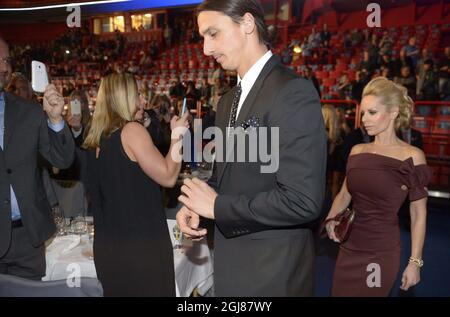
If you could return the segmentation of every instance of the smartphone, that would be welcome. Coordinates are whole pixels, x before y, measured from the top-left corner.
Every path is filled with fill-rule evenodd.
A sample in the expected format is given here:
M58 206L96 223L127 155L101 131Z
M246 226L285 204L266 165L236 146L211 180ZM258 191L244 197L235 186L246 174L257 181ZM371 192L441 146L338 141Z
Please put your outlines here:
M186 98L184 98L181 112L181 116L183 116L186 110L186 102L187 102Z
M81 104L79 100L75 99L71 101L70 102L70 106L71 114L74 115L81 115Z
M38 61L33 60L31 65L32 73L32 87L33 91L40 93L44 93L45 90L49 83L46 67L47 66L43 63Z

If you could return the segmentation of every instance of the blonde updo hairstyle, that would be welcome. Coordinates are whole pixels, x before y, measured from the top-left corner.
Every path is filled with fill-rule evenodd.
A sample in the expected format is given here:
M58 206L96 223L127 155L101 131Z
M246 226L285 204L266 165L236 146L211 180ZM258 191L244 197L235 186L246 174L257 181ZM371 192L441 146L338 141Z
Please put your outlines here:
M407 90L404 86L397 84L390 80L384 77L377 77L369 82L364 88L362 96L363 98L370 95L379 98L381 104L385 105L388 111L395 107L398 107L398 115L395 121L395 130L406 129L410 127L413 113L413 101L409 95Z

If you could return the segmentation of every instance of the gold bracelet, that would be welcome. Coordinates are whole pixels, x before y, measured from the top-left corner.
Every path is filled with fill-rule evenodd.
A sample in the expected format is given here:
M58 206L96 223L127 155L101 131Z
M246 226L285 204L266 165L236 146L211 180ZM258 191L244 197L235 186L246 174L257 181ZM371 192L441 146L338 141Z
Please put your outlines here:
M409 263L413 263L414 264L420 268L424 265L424 263L422 259L419 259L411 257L409 259Z

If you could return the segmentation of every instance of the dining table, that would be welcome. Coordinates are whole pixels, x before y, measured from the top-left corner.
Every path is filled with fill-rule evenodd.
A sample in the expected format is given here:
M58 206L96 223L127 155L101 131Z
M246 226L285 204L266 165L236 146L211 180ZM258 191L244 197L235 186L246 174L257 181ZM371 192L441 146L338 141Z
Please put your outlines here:
M213 284L213 268L211 251L207 244L206 240L196 241L185 239L178 235L179 240L175 239L174 233L177 225L175 219L167 219L167 223L171 237L173 245L176 297L190 297L194 291L201 296L206 294ZM68 232L69 234L55 236L46 243L46 274L42 280L46 281L66 279L70 279L75 276L97 278L94 262L93 245L94 235L84 232L76 234Z

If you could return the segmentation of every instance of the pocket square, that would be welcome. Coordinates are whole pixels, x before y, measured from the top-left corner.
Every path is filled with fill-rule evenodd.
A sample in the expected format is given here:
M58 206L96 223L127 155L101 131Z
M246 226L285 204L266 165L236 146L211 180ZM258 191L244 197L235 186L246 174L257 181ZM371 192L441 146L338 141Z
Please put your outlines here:
M241 122L241 127L245 130L251 127L252 128L256 128L260 127L260 120L258 117L254 116L250 116L249 118L242 123Z

